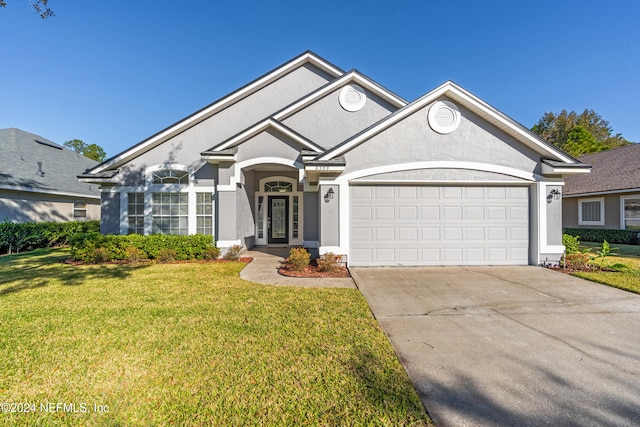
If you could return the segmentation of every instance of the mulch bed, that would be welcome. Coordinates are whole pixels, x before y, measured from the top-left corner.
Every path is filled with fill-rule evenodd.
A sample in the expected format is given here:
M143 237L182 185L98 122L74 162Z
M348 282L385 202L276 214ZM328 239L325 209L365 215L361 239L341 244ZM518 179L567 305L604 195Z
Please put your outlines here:
M571 274L577 272L594 272L598 271L607 272L618 272L617 270L606 267L590 266L583 267L579 268L569 267L569 266L565 268L561 266L557 265L547 266L547 268L567 274Z
M331 272L323 272L318 270L317 266L311 265L302 271L297 271L288 269L284 266L279 269L279 274L290 277L307 278L349 278L350 276L349 272L346 267L338 267L335 271Z

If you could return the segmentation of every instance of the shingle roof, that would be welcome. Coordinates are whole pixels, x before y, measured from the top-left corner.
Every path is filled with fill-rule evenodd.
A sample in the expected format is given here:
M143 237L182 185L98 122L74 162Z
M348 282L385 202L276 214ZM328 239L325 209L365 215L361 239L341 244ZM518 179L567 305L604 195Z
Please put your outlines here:
M592 165L591 173L586 175L568 176L565 181L563 195L572 195L634 189L640 188L640 143L583 156L578 158L581 162Z
M40 136L14 128L0 129L0 187L8 189L21 189L44 193L62 193L95 198L99 197L99 191L97 186L79 182L76 176L99 164L97 162L65 148L60 145Z

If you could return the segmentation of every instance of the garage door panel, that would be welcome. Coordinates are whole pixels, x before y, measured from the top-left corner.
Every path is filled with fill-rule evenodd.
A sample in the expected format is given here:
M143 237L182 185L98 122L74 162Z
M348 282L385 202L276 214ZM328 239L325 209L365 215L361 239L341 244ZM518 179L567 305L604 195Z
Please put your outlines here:
M373 208L369 206L354 206L351 211L352 211L352 218L354 221L365 220L369 220L373 219Z
M351 232L353 240L357 242L362 242L360 241L367 242L373 240L373 227L354 227Z
M437 207L429 206L421 206L420 209L421 215L421 219L426 221L433 220L439 220L440 218L440 208L436 206Z
M488 206L487 209L487 219L490 220L494 220L492 221L498 220L503 221L507 219L506 207L502 206Z
M351 186L351 265L472 265L495 264L528 264L529 250L529 187L451 186L372 186Z
M401 220L414 220L414 221L418 219L418 207L416 206L399 206L398 209L398 218Z
M392 206L378 206L376 207L375 208L375 214L374 218L377 220L394 220L395 218L395 208Z
M395 239L395 228L393 227L377 227L376 229L375 227L375 232L376 240L381 241L389 241L393 242Z

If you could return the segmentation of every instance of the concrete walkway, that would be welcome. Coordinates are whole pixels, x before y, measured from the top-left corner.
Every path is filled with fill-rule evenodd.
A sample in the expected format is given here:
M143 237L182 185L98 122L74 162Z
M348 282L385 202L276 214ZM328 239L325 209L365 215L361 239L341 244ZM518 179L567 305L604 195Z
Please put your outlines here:
M289 248L279 248L257 249L254 248L242 255L245 257L250 257L254 259L240 272L240 277L245 280L263 284L269 284L279 286L293 286L306 287L329 288L356 288L354 281L350 278L298 278L283 276L277 272L282 262L289 252Z

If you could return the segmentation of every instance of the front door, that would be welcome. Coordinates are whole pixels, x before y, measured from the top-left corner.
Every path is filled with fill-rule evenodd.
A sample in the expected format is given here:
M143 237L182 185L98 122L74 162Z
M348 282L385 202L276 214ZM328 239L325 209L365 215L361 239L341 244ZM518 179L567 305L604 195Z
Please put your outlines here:
M276 243L274 244L281 243L288 244L288 225L289 220L288 215L289 210L288 207L289 196L268 196L268 218L267 220L268 244Z

